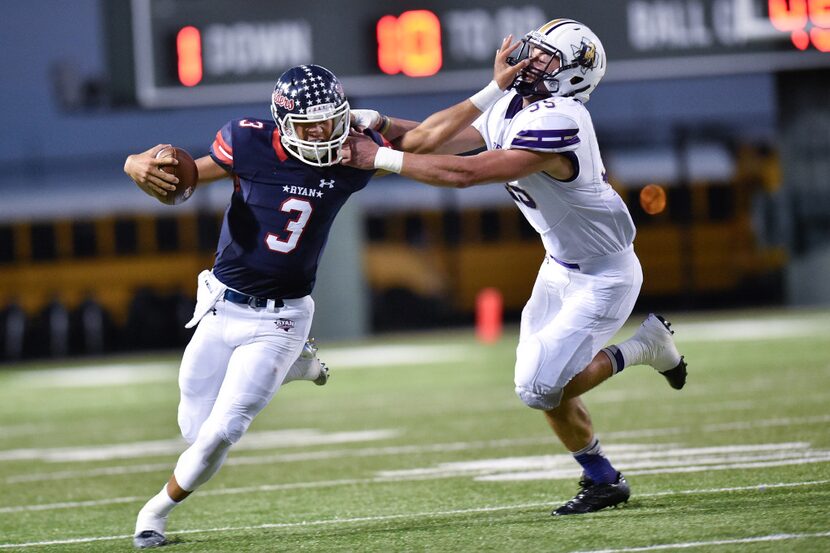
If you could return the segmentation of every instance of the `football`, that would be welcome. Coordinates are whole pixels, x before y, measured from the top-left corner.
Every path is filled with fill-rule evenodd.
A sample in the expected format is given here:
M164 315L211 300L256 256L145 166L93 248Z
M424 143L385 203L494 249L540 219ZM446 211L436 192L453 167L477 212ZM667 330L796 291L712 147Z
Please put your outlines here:
M665 190L660 185L652 184L647 184L641 191L639 197L641 208L648 214L653 215L658 214L665 209L667 199Z
M168 191L167 195L163 197L159 197L159 201L168 205L176 205L188 200L195 190L198 182L198 170L195 162L191 155L184 149L176 147L169 147L161 150L156 154L156 158L174 157L179 163L176 165L166 165L160 166L161 170L169 174L175 175L179 180L175 191Z

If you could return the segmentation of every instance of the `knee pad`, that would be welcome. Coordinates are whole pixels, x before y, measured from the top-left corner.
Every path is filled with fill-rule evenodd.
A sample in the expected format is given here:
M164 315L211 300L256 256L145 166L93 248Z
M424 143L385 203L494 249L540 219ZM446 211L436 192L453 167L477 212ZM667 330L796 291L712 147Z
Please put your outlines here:
M249 424L242 416L236 414L218 422L210 419L204 423L199 431L194 443L198 443L203 450L208 454L212 451L229 447L239 441L239 440L248 428Z
M227 436L227 431L220 425L216 424L209 420L201 428L198 433L198 437L190 447L182 453L174 470L174 474L178 483L184 490L193 491L206 482L217 472L224 462L232 445Z
M214 422L209 419L203 421L198 417L188 416L180 412L178 418L178 422L181 434L188 444L191 445L195 443L198 438L210 443L222 441L232 445L238 441L247 429L248 425L242 417L238 415L233 416L224 421Z
M201 401L183 393L178 407L177 420L181 434L188 444L192 445L197 439L202 426L204 425L210 415L213 406L213 402Z
M198 432L197 438L194 442L195 448L200 450L202 454L208 457L217 451L230 447L233 443L229 438L226 430L223 426L207 421Z
M215 431L220 438L230 445L237 443L246 431L250 423L242 416L238 414L232 414L215 426Z
M561 398L562 390L557 390L541 385L540 380L546 376L542 374L541 367L545 360L546 353L544 345L535 335L521 341L517 348L517 356L515 370L515 392L524 404L532 408L547 411L557 406Z
M196 426L196 425L191 417L185 416L180 412L178 418L178 424L182 436L189 445L192 445L197 439L200 428Z
M551 390L546 392L542 392L538 390L534 390L524 386L516 386L515 391L517 395L525 405L531 408L546 411L553 409L559 405L562 395L562 390Z

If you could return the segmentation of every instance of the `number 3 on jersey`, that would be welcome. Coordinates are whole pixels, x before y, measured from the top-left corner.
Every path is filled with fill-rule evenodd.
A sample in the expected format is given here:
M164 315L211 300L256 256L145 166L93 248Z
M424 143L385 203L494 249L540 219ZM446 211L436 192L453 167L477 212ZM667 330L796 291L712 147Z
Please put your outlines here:
M281 212L291 213L298 212L297 216L289 220L285 227L284 232L288 233L287 239L283 240L277 235L269 232L266 237L266 244L270 250L282 253L288 253L294 250L297 246L303 231L311 215L313 208L308 201L293 197L284 201L279 208Z

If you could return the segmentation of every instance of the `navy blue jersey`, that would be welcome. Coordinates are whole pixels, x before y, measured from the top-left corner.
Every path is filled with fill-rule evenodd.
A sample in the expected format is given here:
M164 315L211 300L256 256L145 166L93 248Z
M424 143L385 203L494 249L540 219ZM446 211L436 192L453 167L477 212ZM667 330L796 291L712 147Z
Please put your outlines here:
M224 216L213 272L217 278L227 286L251 295L277 299L302 297L310 293L315 283L317 268L335 217L351 194L364 188L374 173L344 166L316 167L303 163L285 151L280 142L279 131L273 121L254 119L231 120L218 132L209 154L221 166L233 174L234 188L230 204ZM374 132L372 138L380 144L384 140Z

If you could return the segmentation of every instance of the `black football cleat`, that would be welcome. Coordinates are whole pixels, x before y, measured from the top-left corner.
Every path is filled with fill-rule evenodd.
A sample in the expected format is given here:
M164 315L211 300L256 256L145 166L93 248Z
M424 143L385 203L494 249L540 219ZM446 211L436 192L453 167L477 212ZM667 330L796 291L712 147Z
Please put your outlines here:
M682 355L679 364L675 367L669 370L659 372L665 377L669 384L674 389L679 390L683 388L686 382L687 374L687 365Z
M168 543L165 536L153 530L144 530L134 537L133 543L135 548L140 549L144 549L164 546Z
M558 516L596 512L608 507L614 507L622 503L626 503L630 497L630 487L621 473L617 473L617 479L614 483L597 484L587 477L583 477L579 484L581 489L574 498L570 500L560 507L552 511L552 516Z

